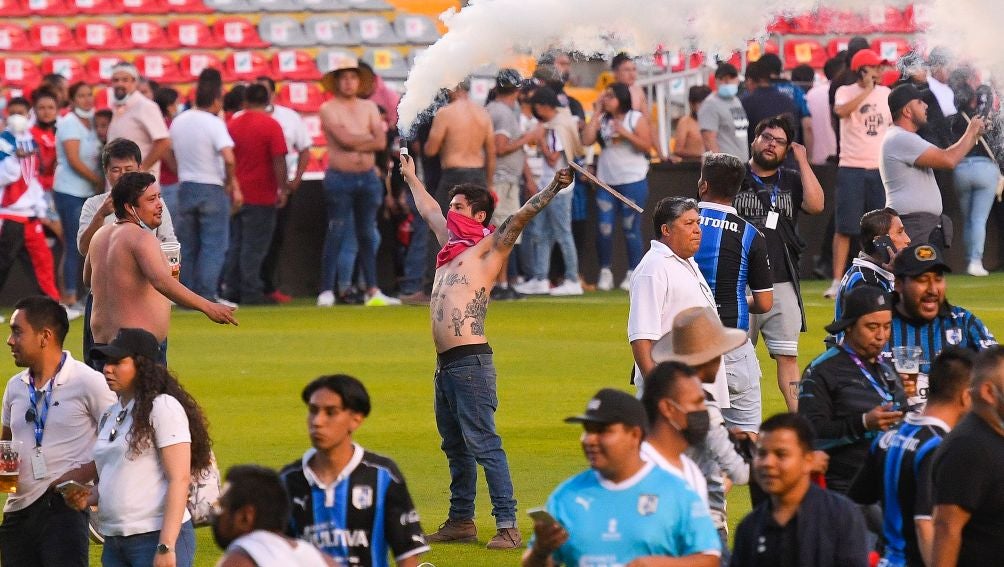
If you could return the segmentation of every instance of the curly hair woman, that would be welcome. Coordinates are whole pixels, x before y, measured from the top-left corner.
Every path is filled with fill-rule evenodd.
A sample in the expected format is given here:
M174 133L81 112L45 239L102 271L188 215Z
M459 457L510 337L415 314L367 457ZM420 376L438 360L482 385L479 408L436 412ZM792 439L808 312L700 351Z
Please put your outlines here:
M122 329L110 344L92 349L92 357L105 359L104 374L110 389L118 395L118 401L103 416L94 450L94 457L99 479L95 490L67 492L66 499L76 509L98 504L99 530L105 538L101 561L104 567L191 567L195 550L194 529L186 505L192 472L205 470L211 463L211 446L206 419L192 396L185 391L166 367L157 363L158 342L152 334L142 329Z

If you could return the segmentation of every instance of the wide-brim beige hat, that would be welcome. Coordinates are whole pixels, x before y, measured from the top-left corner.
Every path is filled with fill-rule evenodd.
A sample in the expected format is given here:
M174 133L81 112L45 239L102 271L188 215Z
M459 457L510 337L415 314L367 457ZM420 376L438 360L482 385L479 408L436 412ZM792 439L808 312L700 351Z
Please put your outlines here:
M369 66L361 66L358 59L350 58L347 57L336 62L333 68L323 75L319 83L326 92L334 94L336 92L337 78L339 73L346 71L356 71L360 77L359 93L372 93L375 79L374 73Z
M747 339L747 334L743 331L726 327L722 325L715 311L708 307L692 307L682 311L675 317L672 329L656 342L652 350L652 357L655 362L677 361L692 366L697 366L708 362L743 345Z

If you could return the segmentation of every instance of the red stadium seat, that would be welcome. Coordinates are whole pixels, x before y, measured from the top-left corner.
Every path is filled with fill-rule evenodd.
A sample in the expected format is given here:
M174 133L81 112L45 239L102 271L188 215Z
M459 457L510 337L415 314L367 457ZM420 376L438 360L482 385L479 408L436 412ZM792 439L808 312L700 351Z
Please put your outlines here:
M827 33L826 27L817 14L810 13L792 18L788 21L788 34L814 35L823 35Z
M168 83L182 82L189 79L182 77L174 60L168 56L157 53L145 53L137 56L133 62L142 76L159 82Z
M926 30L930 26L931 22L929 12L927 6L920 4L908 6L903 13L904 24L910 33Z
M906 39L899 37L883 37L872 40L871 48L882 58L894 63L911 50L911 45Z
M782 17L777 17L773 22L769 24L766 31L771 34L784 35L790 33L788 20Z
M112 96L112 91L111 87L97 85L93 87L94 105L96 110L111 108L110 100Z
M85 81L88 79L86 71L82 63L72 56L67 55L63 56L52 56L44 58L41 65L41 71L43 75L55 73L61 75L67 79L70 84L79 81Z
M143 49L171 49L177 47L177 43L167 36L165 31L158 23L144 20L133 20L124 22L121 26L123 40L138 48Z
M279 91L276 96L276 103L293 109L299 112L316 112L325 99L325 95L315 83L297 82L287 82Z
M205 6L202 0L163 0L167 11L173 13L189 13L196 14L200 13L204 14L213 12L213 10Z
M301 117L303 120L308 134L311 138L313 146L325 146L326 142L322 129L319 115L311 113L309 114L303 114Z
M667 54L667 64L672 72L681 72L687 69L693 69L698 68L704 63L704 54L697 52L693 53L688 57L678 51Z
M29 30L29 34L33 47L40 52L52 51L62 52L67 51L76 51L80 49L75 40L73 33L67 24L55 21L40 24L38 23L32 25Z
M893 7L887 7L880 5L870 7L868 14L868 18L873 27L871 31L882 33L912 33L915 29L908 13Z
M211 30L204 21L196 19L178 19L171 20L167 27L167 35L169 39L182 47L189 47L207 49L224 47L222 42L213 35Z
M310 153L310 158L308 162L307 171L311 173L323 173L327 170L328 164L328 152L323 148L313 148Z
M183 81L193 81L197 79L202 71L207 68L214 68L223 71L223 65L217 56L211 53L195 53L193 54L186 54L181 57L178 64L179 73Z
M307 52L299 50L285 50L276 52L272 57L271 66L272 77L290 80L318 80L322 75L317 68L313 57Z
M122 10L117 1L111 0L68 0L68 3L74 5L78 14L85 15L103 15L120 13Z
M28 87L33 87L41 80L41 75L37 66L30 59L23 57L12 56L4 59L0 68L0 78L4 83L23 88Z
M759 60L763 54L769 53L777 55L780 55L780 49L776 41L772 40L767 40L762 47L758 41L750 41L747 48L746 57L747 63ZM741 55L738 51L733 53L728 62L738 69L742 67Z
M5 17L21 17L30 15L30 11L22 0L0 0L0 14L4 14Z
M825 63L826 59L826 51L818 41L806 39L787 39L784 45L784 61L786 69L792 69L800 65L805 64L817 69L822 67Z
M33 47L22 25L6 23L0 23L0 51L11 52L28 52L33 51Z
M817 17L825 31L824 34L837 33L857 35L871 33L874 29L874 25L865 17L855 12L849 11L842 11L830 9L820 9L817 15Z
M109 83L111 79L112 67L123 60L120 56L110 55L105 55L93 56L86 62L85 66L90 83Z
M841 51L846 51L850 41L851 37L838 37L830 40L829 41L826 46L826 50L827 56L831 58L836 56Z
M269 44L261 40L258 34L256 26L244 17L224 17L217 20L213 25L213 31L217 39L222 41L228 46L240 48L258 48L267 47Z
M83 48L95 50L115 50L132 49L132 44L124 40L115 26L107 22L97 21L89 21L77 25L76 29L77 41Z
M168 13L171 9L161 0L121 0L122 6L122 11L129 14L140 14L151 15Z
M32 16L68 16L76 14L75 6L66 4L63 0L24 0L29 11Z
M237 51L229 54L226 58L223 65L223 76L225 81L253 81L256 77L264 75L266 76L270 75L270 67L268 62L264 56L256 52L248 51Z

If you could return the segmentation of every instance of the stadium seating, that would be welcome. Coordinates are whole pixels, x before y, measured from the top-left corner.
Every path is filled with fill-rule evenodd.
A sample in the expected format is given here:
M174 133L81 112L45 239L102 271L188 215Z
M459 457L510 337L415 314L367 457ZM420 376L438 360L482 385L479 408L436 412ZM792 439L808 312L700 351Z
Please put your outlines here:
M93 88L94 102L95 110L110 108L110 99L112 95L112 90L110 87L102 86L96 86Z
M851 37L835 37L837 38L830 39L826 46L826 50L827 56L831 58L836 56L840 51L846 51L850 41Z
M211 30L203 20L191 18L174 19L169 22L167 28L167 35L170 41L182 47L189 47L207 49L223 47L222 41L214 36Z
M348 9L344 1L345 0L297 0L303 10L304 9L310 11L320 12L343 11Z
M70 0L75 7L76 11L79 15L104 15L120 13L121 9L117 1L109 0Z
M205 52L207 53L189 53L181 56L178 63L178 71L182 81L195 81L203 70L207 68L214 68L223 71L223 65L219 58L213 53Z
M62 0L25 0L25 4L32 16L69 16L75 14L75 8L72 4L68 5Z
M168 6L161 0L121 0L123 13L132 14L154 15L167 13L169 10Z
M319 51L316 57L316 62L319 73L324 74L333 69L357 61L357 57L354 52L343 49L332 49Z
M436 42L439 38L439 33L434 22L426 16L409 14L398 14L395 19L393 25L394 30L398 38L402 41L415 45L430 45Z
M34 87L42 77L35 63L30 58L15 56L5 57L1 68L2 73L1 77L4 83L9 84L23 88L29 86Z
M275 99L276 103L293 109L299 112L316 112L319 107L324 101L326 96L316 83L310 82L287 82L278 92Z
M31 42L23 27L20 25L8 23L0 23L0 50L12 52L29 52L33 50Z
M130 49L133 47L131 43L124 40L119 31L114 25L108 22L91 20L77 25L76 30L77 43L83 48L94 50L117 50Z
M86 63L85 66L89 82L94 83L108 83L111 79L111 70L114 65L122 61L121 57L109 54L105 55L92 56Z
M313 16L306 19L303 25L304 33L311 45L324 46L342 46L355 45L356 42L349 33L345 23L340 19L333 16L325 15L321 16Z
M145 49L171 49L177 47L178 43L169 37L161 26L154 22L143 20L131 20L123 23L121 27L123 40L131 44L136 48Z
M298 12L304 9L302 5L298 0L248 0L252 11L262 10L269 12Z
M321 75L312 56L308 52L297 50L282 50L274 53L271 62L271 74L276 79L280 78L288 80L306 81L319 79Z
M23 2L22 0L0 0L0 14L3 14L7 17L21 17L29 15L30 12Z
M326 143L323 132L319 115L312 113L302 115L302 117L308 134L312 140L312 145L317 146L324 146Z
M372 11L384 11L393 10L394 7L383 0L340 0L347 10Z
M259 36L266 42L272 45L284 47L290 47L309 46L311 42L304 32L299 22L291 17L281 16L262 16L258 28Z
M386 19L378 15L370 16L358 16L354 17L349 20L349 31L356 43L364 45L390 45L397 44L401 41L394 32L394 30Z
M882 58L894 63L901 57L910 51L911 47L910 43L903 38L899 37L881 37L872 41L871 48Z
M254 11L246 0L204 0L205 6L213 11L229 13L245 13Z
M176 83L185 80L180 74L176 62L168 56L157 53L144 53L137 56L133 62L142 76L164 83Z
M225 17L217 20L213 25L213 32L216 38L222 41L229 46L239 48L258 48L267 47L268 44L261 40L253 23L245 18L241 17Z
M262 54L252 51L239 51L230 53L223 62L223 76L224 80L229 82L238 81L252 81L258 76L270 74L270 66L268 61Z
M202 0L163 0L165 7L168 12L187 13L209 13L213 12L213 9L205 5Z
M784 45L784 54L783 58L786 69L791 69L803 64L807 64L815 69L819 69L825 64L826 58L826 51L818 41L807 39L788 39Z
M396 49L388 48L366 49L361 59L371 67L377 74L386 79L397 79L402 80L407 78L409 69L408 65L402 55Z
M69 26L65 23L52 20L45 23L37 23L32 25L29 29L29 37L34 50L43 52L48 51L62 52L79 50L79 47Z
M74 57L69 54L64 56L52 56L44 58L41 65L41 73L44 75L53 73L61 75L67 79L71 84L78 81L84 81L88 79L88 75L83 65Z

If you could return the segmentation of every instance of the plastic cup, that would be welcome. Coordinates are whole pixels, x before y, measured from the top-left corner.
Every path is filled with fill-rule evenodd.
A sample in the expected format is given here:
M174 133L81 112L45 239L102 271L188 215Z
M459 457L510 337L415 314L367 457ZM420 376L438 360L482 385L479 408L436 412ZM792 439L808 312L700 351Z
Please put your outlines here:
M892 348L894 366L896 370L902 377L904 391L908 398L915 397L917 390L917 378L920 368L920 360L922 352L922 348L917 346L901 346Z
M19 454L21 442L17 441L0 441L0 492L7 493L16 493L19 476L19 465L20 463Z
M171 269L171 275L176 280L180 278L180 268L181 248L180 243L170 242L163 242L160 246L167 260L168 264Z

